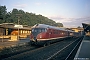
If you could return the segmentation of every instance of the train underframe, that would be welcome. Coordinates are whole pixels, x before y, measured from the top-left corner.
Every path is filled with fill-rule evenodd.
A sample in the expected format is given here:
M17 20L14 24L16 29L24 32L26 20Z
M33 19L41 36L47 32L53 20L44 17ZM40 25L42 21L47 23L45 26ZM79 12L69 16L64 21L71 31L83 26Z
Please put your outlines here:
M73 38L73 36L71 37L72 36L68 37L65 37L56 39L44 40L36 40L38 39L34 40L30 40L31 45L43 46L47 46L51 44L65 40L68 38Z

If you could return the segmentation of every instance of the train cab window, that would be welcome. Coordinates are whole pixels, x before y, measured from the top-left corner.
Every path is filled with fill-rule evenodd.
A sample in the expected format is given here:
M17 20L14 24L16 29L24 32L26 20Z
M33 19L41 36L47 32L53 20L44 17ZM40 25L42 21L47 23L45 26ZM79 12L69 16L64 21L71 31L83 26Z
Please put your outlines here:
M32 29L32 32L34 32L34 29Z
M47 30L43 28L36 28L31 30L33 31L31 32L46 32Z
M34 32L37 32L37 30L34 30Z
M32 29L32 32L38 32L38 29Z

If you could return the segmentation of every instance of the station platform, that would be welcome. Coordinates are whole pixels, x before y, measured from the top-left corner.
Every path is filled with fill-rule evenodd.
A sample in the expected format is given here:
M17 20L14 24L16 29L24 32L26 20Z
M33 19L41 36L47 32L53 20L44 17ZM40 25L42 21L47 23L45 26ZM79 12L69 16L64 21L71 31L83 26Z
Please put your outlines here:
M90 60L90 36L84 36L84 37L78 50L75 56L74 60Z
M30 42L30 38L26 38L15 41L10 41L10 39L9 38L5 39L5 37L2 42L2 38L0 38L0 49L4 48L5 47L11 47L19 45L22 45L28 42Z

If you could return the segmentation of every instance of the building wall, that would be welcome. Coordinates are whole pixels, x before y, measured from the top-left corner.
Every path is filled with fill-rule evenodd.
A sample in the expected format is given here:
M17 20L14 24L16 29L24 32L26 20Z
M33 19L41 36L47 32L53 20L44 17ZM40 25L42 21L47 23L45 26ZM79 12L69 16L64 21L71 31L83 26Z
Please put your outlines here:
M30 30L27 30L19 29L19 35L30 35ZM16 29L12 31L11 34L12 35L18 35L18 29Z
M3 35L3 28L0 28L0 35Z
M0 36L3 35L5 35L5 29L0 27Z
M83 28L79 29L81 28L70 28L76 32L78 32L83 31Z

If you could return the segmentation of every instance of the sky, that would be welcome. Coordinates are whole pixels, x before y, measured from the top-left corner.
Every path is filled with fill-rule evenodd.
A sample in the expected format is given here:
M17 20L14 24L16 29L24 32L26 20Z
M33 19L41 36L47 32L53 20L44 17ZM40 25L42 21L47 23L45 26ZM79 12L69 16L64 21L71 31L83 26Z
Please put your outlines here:
M58 23L61 23L65 26L63 27L74 27L72 28L80 26L82 27L82 23L90 23L90 0L0 0L0 5L3 6L5 5L7 9L8 13L9 12L13 10L13 8L19 9L20 11L20 9L26 12L32 13L36 13L35 14L39 15L39 14L49 18L50 19L51 19Z

